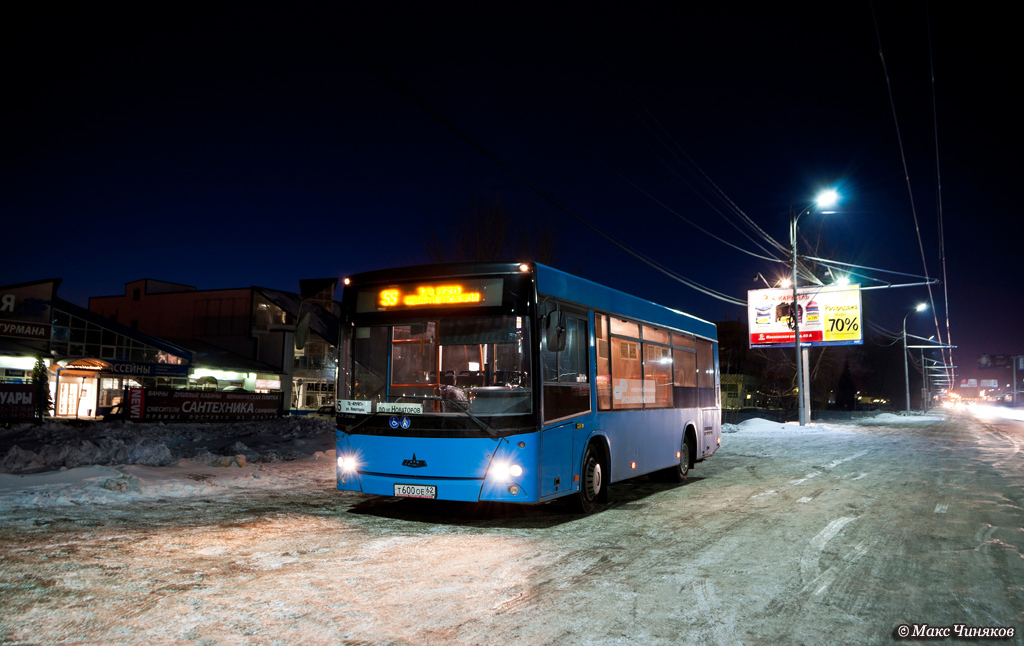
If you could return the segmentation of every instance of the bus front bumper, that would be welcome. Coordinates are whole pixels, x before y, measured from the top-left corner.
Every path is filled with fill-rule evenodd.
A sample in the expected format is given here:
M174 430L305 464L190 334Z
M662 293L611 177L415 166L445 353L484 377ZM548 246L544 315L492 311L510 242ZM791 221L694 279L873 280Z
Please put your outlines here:
M538 493L518 482L501 482L487 478L410 478L397 475L362 472L344 473L339 468L337 476L337 490L354 491L375 495L471 502L491 501L527 504L539 502Z

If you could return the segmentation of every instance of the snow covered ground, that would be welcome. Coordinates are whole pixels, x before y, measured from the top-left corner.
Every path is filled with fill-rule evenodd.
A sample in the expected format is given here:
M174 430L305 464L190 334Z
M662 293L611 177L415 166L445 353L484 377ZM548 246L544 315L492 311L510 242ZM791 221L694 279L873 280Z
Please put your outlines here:
M201 496L222 496L241 491L283 489L334 474L333 422L304 416L276 420L225 424L102 423L86 427L75 427L55 422L43 426L23 425L0 435L0 447L10 446L0 461L0 509L43 505L126 504L135 501ZM795 422L779 423L756 418L737 424L722 424L722 434L779 437L796 434L805 436L848 433L852 427L934 423L943 419L941 415L919 415L907 417L887 413L839 423L813 424L800 428Z
M163 466L107 464L0 476L0 644L444 644L886 644L904 624L1006 626L1024 628L1024 423L954 413L799 425L756 420L726 427L720 452L697 466L687 484L675 485L642 478L612 485L609 503L595 514L580 517L560 506L469 505L373 497L334 490L329 422L323 432L283 419L281 428L218 429L202 425L180 434L157 426L142 433L172 453ZM305 458L212 467L238 441L260 454L297 452ZM130 441L118 428L90 438L67 436L72 442ZM33 435L18 445L37 454L54 436Z

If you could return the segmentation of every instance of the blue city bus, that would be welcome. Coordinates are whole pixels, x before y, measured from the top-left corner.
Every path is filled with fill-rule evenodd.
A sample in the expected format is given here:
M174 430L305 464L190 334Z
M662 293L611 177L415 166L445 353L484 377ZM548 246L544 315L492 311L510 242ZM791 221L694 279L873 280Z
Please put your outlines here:
M720 406L717 334L714 324L540 264L487 262L416 266L363 273L346 278L342 302L342 332L339 352L337 422L337 489L378 495L448 500L538 504L566 497L585 514L607 499L608 484L646 474L681 483L695 464L712 455L720 445Z

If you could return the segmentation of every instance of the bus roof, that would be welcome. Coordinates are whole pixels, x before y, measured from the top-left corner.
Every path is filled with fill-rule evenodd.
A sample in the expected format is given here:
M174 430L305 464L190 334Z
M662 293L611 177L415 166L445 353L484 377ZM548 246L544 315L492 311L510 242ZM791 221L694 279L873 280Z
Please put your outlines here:
M713 340L717 340L716 326L712 323L686 313L651 302L615 289L610 288L539 263L535 263L536 268L538 291L544 294L599 310L625 317L632 318L655 325L661 325L692 333Z

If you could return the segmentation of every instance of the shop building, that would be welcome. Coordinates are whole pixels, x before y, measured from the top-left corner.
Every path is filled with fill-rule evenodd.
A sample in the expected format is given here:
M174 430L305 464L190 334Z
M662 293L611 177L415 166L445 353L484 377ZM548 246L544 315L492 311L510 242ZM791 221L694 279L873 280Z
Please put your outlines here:
M50 390L53 403L51 414L57 417L98 417L122 400L126 389L131 387L188 386L193 354L186 349L105 318L58 297L59 278L0 287L0 362L5 378L31 380L31 365L39 358L43 358L50 372Z
M227 289L199 290L192 286L145 278L127 283L123 295L90 297L89 310L95 314L190 350L195 356L194 379L208 377L221 387L227 382L256 391L281 391L284 397L285 408L307 409L334 403L335 353L340 326L340 307L333 299L338 279L300 280L300 294L255 286ZM295 325L299 315L310 313L309 337L302 349L295 350ZM231 366L244 369L227 370Z

